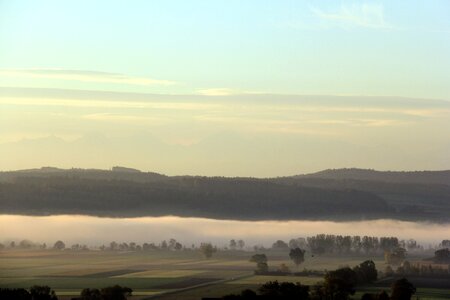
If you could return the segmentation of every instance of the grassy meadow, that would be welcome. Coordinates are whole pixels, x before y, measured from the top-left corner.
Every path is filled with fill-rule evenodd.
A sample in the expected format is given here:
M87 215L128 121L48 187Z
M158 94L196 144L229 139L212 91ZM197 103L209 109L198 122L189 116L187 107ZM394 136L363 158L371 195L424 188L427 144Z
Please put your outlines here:
M312 285L321 280L321 276L256 276L253 272L255 264L248 261L253 252L237 251L220 251L214 254L212 258L206 259L199 251L152 251L128 252L94 251L18 250L0 252L0 287L17 288L28 288L33 285L49 285L55 290L60 299L68 299L79 294L83 288L99 288L117 284L133 288L133 299L142 299L151 298L168 300L173 299L200 299L207 296L212 297L233 293L237 293L246 288L256 289L263 283L274 280L296 282ZM379 270L384 270L385 264L382 258L356 257L344 257L312 256L308 255L305 262L300 266L299 271L305 268L309 270L332 270L342 266L354 266L366 259L373 259ZM276 270L281 264L285 264L293 271L298 270L290 260L287 253L273 252L266 252L271 270ZM418 287L419 299L450 299L450 289L435 289ZM389 284L384 288L382 284L377 287L360 288L354 299L358 299L363 291L389 289Z

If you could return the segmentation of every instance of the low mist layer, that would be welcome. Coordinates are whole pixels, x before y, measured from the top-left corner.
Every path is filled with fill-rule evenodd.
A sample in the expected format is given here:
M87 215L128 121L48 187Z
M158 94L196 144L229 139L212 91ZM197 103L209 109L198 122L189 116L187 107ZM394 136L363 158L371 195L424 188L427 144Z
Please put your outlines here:
M441 224L387 220L348 222L316 221L237 221L196 218L183 218L170 216L160 217L130 218L101 218L95 217L66 215L38 217L11 215L0 215L0 234L5 241L27 239L38 242L46 242L51 244L60 239L69 244L74 243L86 243L92 245L99 245L113 241L139 242L159 242L165 239L174 238L185 244L196 243L207 241L222 245L226 245L230 239L244 239L248 245L262 244L268 246L278 239L287 240L291 238L304 237L321 233L346 235L395 236L401 239L413 238L424 245L439 243L443 239L450 237L450 224Z

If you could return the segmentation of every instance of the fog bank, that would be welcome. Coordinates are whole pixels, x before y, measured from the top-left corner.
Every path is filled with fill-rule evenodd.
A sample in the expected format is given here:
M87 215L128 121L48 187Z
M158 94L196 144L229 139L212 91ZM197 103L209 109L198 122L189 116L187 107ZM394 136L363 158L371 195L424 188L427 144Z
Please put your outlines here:
M34 216L0 215L0 241L28 239L37 242L44 242L51 244L60 239L64 241L69 245L73 243L85 243L91 245L100 245L114 240L120 242L153 242L158 243L163 240L173 238L187 245L207 241L222 245L226 245L230 239L244 239L248 246L259 244L268 246L278 239L288 240L292 238L311 236L319 233L348 235L395 236L401 239L415 239L424 245L437 244L443 239L450 238L450 224L442 224L388 220L380 220L349 222L315 221L238 221L197 218L184 218L172 216L135 218L104 218L85 216L63 215L38 217Z

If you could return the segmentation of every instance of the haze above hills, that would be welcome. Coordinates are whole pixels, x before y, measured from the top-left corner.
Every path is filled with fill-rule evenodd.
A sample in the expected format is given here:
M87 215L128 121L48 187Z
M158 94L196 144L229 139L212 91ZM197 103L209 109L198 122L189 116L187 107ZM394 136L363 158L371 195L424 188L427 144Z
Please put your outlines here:
M47 168L5 172L0 172L0 210L2 214L41 215L70 214L79 214L106 217L136 217L174 215L184 217L200 217L220 219L247 220L341 220L390 219L417 221L450 222L450 171L385 172L361 169L337 169L302 175L262 179L235 177L167 176L161 174L120 167L115 167L111 170L85 169L61 169L45 167Z

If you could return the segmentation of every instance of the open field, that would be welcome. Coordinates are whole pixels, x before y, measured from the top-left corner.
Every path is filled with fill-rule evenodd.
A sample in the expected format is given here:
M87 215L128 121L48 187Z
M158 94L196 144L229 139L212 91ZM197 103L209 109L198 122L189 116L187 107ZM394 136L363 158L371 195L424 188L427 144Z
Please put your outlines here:
M24 251L0 251L0 287L19 288L28 288L33 285L50 285L62 299L68 299L72 296L78 295L82 288L99 288L116 284L127 286L133 289L134 299L155 298L167 300L176 299L199 299L203 296L213 297L231 293L237 293L246 288L256 289L263 283L274 280L296 282L312 285L321 280L321 276L253 276L255 264L248 261L249 257L255 253L240 251L217 252L211 259L205 259L198 251L178 251L119 252L101 251L74 252L70 251ZM298 270L332 270L342 266L355 266L369 257L308 257ZM271 270L275 270L282 264L286 264L293 271L298 271L285 252L267 252ZM449 289L418 288L420 299L450 299ZM374 258L378 269L383 270L385 266L382 257ZM382 284L375 289L379 290L383 288ZM369 292L374 287L368 287ZM390 289L387 284L385 289Z

